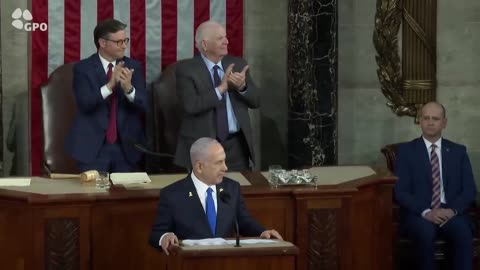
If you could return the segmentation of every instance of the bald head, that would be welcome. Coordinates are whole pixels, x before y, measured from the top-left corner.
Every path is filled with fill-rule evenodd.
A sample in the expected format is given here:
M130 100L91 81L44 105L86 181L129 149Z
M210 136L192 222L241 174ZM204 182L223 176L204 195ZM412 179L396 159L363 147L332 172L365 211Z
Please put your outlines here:
M211 38L213 30L216 28L222 28L224 27L217 22L213 21L206 21L202 23L197 27L195 38L195 41L197 49L202 52L205 50L202 46L202 41L204 40L208 40Z
M195 164L195 163L200 161L204 161L208 158L209 150L210 147L215 144L219 144L216 140L211 138L205 137L204 137L195 141L192 145L190 149L190 156L192 164L193 168Z
M445 108L440 103L436 102L430 102L425 104L422 108L420 120L420 126L422 130L422 136L430 142L435 143L442 135L442 130L446 127L447 123Z
M427 103L422 107L422 114L423 116L426 111L428 111L437 109L441 110L441 115L442 113L443 118L446 118L446 111L445 107L441 104L435 101L432 101Z
M191 159L194 175L201 181L209 185L215 185L222 182L225 173L228 169L225 164L225 153L223 148L221 144L214 139L205 137L199 139L192 144L190 152Z
M218 63L224 56L228 54L228 40L226 36L226 32L224 27L220 23L213 21L207 21L200 24L196 30L195 41L197 49L208 59L214 63Z

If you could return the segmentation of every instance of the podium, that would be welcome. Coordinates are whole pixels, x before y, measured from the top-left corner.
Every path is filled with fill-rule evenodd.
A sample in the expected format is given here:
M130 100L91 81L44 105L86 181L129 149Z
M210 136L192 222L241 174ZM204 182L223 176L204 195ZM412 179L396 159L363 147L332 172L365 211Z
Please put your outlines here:
M172 270L189 270L193 269L198 270L222 270L226 269L233 270L257 269L268 270L291 270L296 268L296 257L299 249L290 242L278 241L274 243L244 244L240 247L235 247L231 245L199 246L200 245L190 246L174 246L169 256L165 255L167 262L167 269Z

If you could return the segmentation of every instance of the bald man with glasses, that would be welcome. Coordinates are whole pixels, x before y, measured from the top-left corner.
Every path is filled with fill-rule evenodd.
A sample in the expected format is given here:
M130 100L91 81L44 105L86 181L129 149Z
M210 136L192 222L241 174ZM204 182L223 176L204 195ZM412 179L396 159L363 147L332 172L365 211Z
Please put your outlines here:
M109 19L98 24L94 30L94 42L98 51L89 57L75 64L73 71L73 89L78 111L68 136L65 142L65 149L76 161L80 171L95 170L110 172L126 172L135 170L138 162L141 158L141 153L135 150L130 142L144 143L145 137L143 117L146 110L145 83L140 63L125 56L125 52L130 40L126 35L126 24L117 20Z

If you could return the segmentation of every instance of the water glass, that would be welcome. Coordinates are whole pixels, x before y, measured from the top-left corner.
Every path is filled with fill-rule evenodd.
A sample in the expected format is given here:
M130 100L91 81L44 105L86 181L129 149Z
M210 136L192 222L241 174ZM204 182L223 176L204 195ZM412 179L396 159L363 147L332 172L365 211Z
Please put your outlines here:
M96 187L101 188L105 188L109 186L110 186L109 177L109 173L107 172L98 172L98 174L96 178Z

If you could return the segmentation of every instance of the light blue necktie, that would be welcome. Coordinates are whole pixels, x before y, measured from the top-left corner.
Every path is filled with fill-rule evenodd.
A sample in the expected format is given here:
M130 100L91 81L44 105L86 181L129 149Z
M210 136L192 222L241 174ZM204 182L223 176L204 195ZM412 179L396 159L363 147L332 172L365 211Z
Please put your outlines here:
M213 236L215 236L216 228L216 214L215 207L212 195L213 190L209 187L207 190L206 205L206 213L207 217Z

